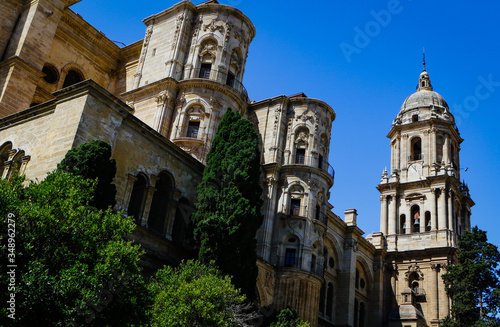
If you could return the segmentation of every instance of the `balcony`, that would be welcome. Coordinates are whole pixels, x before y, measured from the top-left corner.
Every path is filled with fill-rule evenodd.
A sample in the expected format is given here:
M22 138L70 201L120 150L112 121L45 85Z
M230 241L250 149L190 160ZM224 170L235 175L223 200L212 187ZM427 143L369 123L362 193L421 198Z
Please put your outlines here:
M423 154L415 154L413 155L412 155L408 157L408 161L412 161L423 160Z
M324 269L323 264L319 263L320 262L313 263L308 267L303 267L303 266L299 257L294 257L293 263L289 261L291 260L286 260L285 256L277 256L277 264L274 266L281 268L291 268L300 270L306 272L312 273L322 277L323 275L324 277Z
M203 68L199 69L189 69L184 72L184 76L180 80L196 79L197 78L202 79L206 79L214 81L228 86L232 88L239 93L242 98L243 98L244 102L248 102L248 94L246 89L243 85L242 82L235 78L234 75L211 69Z
M285 159L284 165L301 165L315 167L320 169L324 171L329 175L334 178L335 174L334 168L331 166L327 160L319 160L319 158L315 156L303 156L297 155L294 157L290 157L288 164Z

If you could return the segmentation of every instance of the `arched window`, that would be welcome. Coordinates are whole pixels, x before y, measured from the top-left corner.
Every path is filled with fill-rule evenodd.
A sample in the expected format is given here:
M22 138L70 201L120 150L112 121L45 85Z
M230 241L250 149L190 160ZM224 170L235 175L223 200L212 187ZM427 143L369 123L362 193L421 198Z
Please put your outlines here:
M82 81L83 79L83 74L76 70L72 69L67 72L65 79L63 83L63 88L67 87Z
M333 311L333 298L334 292L333 285L334 284L330 283L328 285L326 306L326 314L331 320L333 317L332 315Z
M199 53L200 59L200 67L199 71L198 78L204 78L209 79L211 74L212 66L216 56L217 50L217 42L213 39L206 39L201 43L200 54Z
M363 302L360 302L359 309L359 327L364 327L365 313L365 306Z
M294 163L297 164L306 164L306 151L308 144L309 131L306 127L302 127L297 130L295 138L295 158Z
M5 169L8 167L4 164L8 161L9 157L9 151L13 150L12 149L12 143L10 142L5 142L0 148L0 177L2 177L4 172L4 168Z
M430 231L431 229L431 213L428 211L426 211L425 216L425 229L426 231Z
M355 299L354 308L354 327L358 327L359 325L358 326L359 319L358 321L359 309L359 303L357 299Z
M148 227L152 230L164 235L165 229L165 225L167 216L167 212L169 204L171 192L171 182L170 178L167 173L163 172L159 174L159 178L155 186L156 190L154 193L153 198L151 203L151 207L148 220Z
M297 184L293 185L290 189L290 204L288 214L290 215L297 216L301 216L306 215L306 211L307 207L302 208L303 204L302 202L304 195L304 191L303 187Z
M144 205L146 194L147 182L145 177L141 173L136 177L136 181L134 183L131 195L127 212L129 216L133 216L136 223L140 224L142 217L144 209Z
M400 234L405 234L406 232L407 225L406 224L406 215L404 214L403 213L400 217Z
M418 160L422 159L422 154L421 139L418 137L414 138L413 138L411 142L411 160Z
M321 315L324 315L325 311L325 303L326 289L325 284L322 284L320 291L320 292L319 311Z
M418 205L414 205L411 209L412 217L412 229L413 233L417 233L420 232L420 209Z
M49 64L45 64L43 68L42 69L42 73L46 74L43 77L43 78L46 82L50 84L54 84L58 82L59 78L59 74L57 70L53 65Z
M12 159L12 162L6 179L10 181L12 177L16 174L21 175L25 172L21 171L23 157L25 156L25 152L23 150L19 150Z

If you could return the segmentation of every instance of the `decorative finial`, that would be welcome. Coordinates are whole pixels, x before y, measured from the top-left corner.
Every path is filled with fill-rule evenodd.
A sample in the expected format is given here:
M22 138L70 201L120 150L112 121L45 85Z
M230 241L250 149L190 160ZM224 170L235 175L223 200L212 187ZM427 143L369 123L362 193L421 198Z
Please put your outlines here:
M423 71L426 71L425 65L426 67L425 56L425 49L423 46Z

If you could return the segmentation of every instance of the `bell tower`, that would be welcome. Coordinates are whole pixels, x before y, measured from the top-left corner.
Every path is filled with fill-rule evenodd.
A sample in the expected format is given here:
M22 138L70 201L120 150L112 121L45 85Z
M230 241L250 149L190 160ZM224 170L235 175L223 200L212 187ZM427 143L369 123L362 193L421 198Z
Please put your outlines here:
M386 236L387 260L392 271L386 282L391 284L390 294L385 294L387 311L391 312L389 326L393 323L401 323L402 316L394 313L401 308L401 295L403 290L412 289L415 307L425 318L427 326L436 326L449 313L449 304L441 277L447 265L455 261L458 239L462 232L470 229L470 220L471 208L474 204L470 197L467 186L460 181L460 146L463 141L455 124L455 120L444 98L433 89L429 75L425 68L425 58L424 67L419 77L416 92L407 97L400 109L387 136L390 140L391 150L391 171L384 170L381 181L377 188L381 194L381 232Z

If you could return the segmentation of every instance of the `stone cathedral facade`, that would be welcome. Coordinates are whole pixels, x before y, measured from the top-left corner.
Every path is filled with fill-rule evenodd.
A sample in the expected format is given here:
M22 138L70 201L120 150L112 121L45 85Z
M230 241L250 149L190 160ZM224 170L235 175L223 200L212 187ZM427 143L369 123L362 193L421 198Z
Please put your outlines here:
M255 26L241 11L213 0L196 5L186 0L145 19L145 39L120 48L69 8L80 0L7 0L0 4L0 174L7 179L16 169L31 179L41 179L60 162L68 150L90 140L101 139L111 144L116 162L117 209L134 217L137 227L131 238L140 242L147 253L142 263L147 274L167 263L173 265L193 254L193 246L185 235L190 222L185 210L193 207L205 160L219 122L228 107L238 111L253 123L261 138L262 183L265 201L262 211L264 221L256 237L259 270L257 288L260 305L272 310L291 307L313 326L436 326L448 314L450 305L440 275L456 260L457 240L462 231L470 229L470 209L474 204L465 185L460 182L460 136L445 100L433 90L425 67L419 78L418 90L405 100L390 129L391 171L384 171L378 188L381 194L381 232L363 237L363 231L358 227L356 209L345 210L343 219L332 212L329 190L334 184L334 171L328 162L331 130L336 114L329 104L301 93L251 102L242 83L250 44L255 35Z

